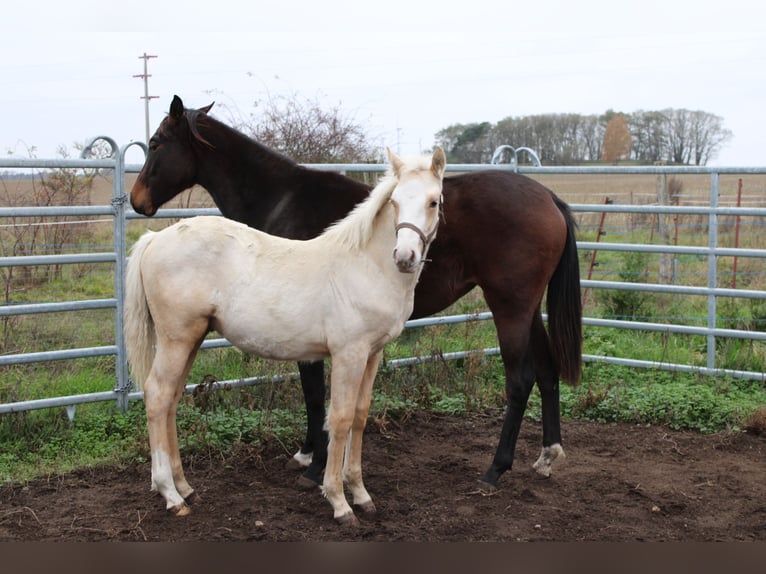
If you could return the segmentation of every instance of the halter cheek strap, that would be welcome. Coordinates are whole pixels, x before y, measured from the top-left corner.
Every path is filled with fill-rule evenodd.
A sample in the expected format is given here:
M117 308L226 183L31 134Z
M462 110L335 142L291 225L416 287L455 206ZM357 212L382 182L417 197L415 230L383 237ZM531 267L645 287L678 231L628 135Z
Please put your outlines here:
M438 223L433 229L430 234L426 235L420 228L413 224L408 222L401 222L396 225L395 230L397 234L401 228L406 228L416 232L421 240L424 248L428 246L433 239L438 229ZM444 220L443 201L443 194L439 199L439 217Z

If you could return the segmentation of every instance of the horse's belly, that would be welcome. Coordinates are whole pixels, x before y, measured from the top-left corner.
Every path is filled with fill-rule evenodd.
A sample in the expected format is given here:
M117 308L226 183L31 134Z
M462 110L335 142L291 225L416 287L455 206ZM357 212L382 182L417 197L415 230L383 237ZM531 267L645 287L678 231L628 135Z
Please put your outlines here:
M256 321L246 324L238 324L228 321L221 325L214 324L215 329L240 350L266 359L312 361L321 359L329 355L328 347L320 334L316 333L312 325L293 326L286 323L265 325Z

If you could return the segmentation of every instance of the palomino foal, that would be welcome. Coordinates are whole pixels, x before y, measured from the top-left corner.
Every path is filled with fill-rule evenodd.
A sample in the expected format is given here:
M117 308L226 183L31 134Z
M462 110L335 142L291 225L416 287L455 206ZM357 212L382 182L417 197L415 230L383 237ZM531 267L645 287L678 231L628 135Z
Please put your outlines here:
M372 386L385 344L399 335L413 308L414 291L430 244L438 228L445 155L439 147L432 155L404 161L389 150L390 172L363 203L317 238L301 242L273 236L221 217L200 217L184 220L157 233L147 232L134 245L126 273L125 336L129 363L135 381L144 388L152 463L152 487L164 497L167 508L178 515L188 514L193 491L184 476L177 440L176 411L193 360L206 334L214 329L243 351L269 359L312 361L332 356L328 459L322 490L333 508L334 518L342 523L359 523L342 491L345 478L356 506L369 513L376 509L363 483L361 460L362 437L369 410Z

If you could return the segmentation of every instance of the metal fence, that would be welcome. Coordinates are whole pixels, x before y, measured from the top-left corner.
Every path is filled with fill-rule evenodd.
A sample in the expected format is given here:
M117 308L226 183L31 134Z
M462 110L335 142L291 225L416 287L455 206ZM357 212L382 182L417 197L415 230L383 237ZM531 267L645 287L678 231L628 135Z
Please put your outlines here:
M588 204L570 203L573 212L603 214L615 213L665 215L699 215L707 219L708 235L707 246L689 246L604 242L598 241L577 241L580 251L617 251L699 256L707 260L707 286L700 286L582 279L584 290L599 289L630 290L685 296L691 295L707 297L707 317L705 326L587 317L583 321L585 326L619 328L703 336L707 339L706 364L701 366L603 356L584 355L585 361L600 361L634 367L646 367L714 375L726 375L766 381L766 372L722 369L716 365L716 339L735 338L766 342L766 331L717 328L717 304L720 297L766 300L766 291L718 287L718 258L724 256L766 259L766 250L719 247L719 216L766 218L766 208L719 206L719 176L726 174L765 175L766 168L656 167L559 167L521 166L514 161L509 165L448 165L448 172L464 172L497 169L513 170L535 177L557 174L652 174L658 176L682 174L700 174L709 177L709 201L703 206ZM114 344L74 349L55 349L39 352L0 355L0 367L27 363L104 356L116 356L115 385L112 391L82 394L0 404L0 414L5 413L63 406L67 407L72 417L77 404L114 400L121 409L126 409L130 400L141 400L142 393L133 389L128 376L122 329L122 313L126 244L126 221L142 217L130 209L125 186L125 174L139 172L141 165L126 165L125 153L133 144L146 149L142 143L135 142L119 148L112 139L100 137L111 146L112 156L107 159L74 159L42 160L0 159L0 170L18 168L39 170L69 168L108 170L114 175L111 205L88 206L32 207L0 207L0 219L49 216L105 216L113 219L113 248L107 251L90 253L0 257L0 267L105 263L114 264L114 297L99 299L41 303L0 305L0 319L22 315L100 309L114 309ZM492 319L489 311L475 314L443 316L408 321L407 328ZM321 164L307 167L347 172L382 172L386 166L347 164ZM155 217L174 218L219 212L211 209L162 209ZM259 377L217 382L214 386L238 387L293 376ZM499 355L499 348L474 349L439 355L438 359L452 360L475 354ZM391 360L387 366L396 367L434 360L432 356ZM208 339L202 348L228 346L226 339Z

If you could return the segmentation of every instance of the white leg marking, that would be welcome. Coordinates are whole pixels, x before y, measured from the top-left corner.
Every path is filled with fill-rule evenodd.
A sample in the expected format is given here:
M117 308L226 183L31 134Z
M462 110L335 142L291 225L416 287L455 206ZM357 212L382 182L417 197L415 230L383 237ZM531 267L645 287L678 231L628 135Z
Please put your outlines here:
M551 476L553 463L558 459L564 459L566 456L562 447L558 442L548 447L544 447L537 461L534 463L533 468L541 475L547 477Z
M295 462L298 467L302 468L306 468L311 464L312 458L313 453L309 453L303 454L299 449L293 456L292 458Z
M165 500L167 509L182 508L186 505L184 499L176 489L172 474L172 467L169 455L161 448L155 451L152 455L152 490L160 493Z

